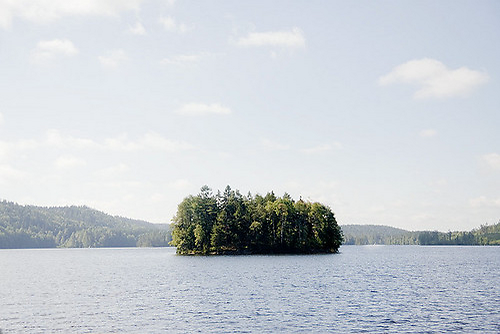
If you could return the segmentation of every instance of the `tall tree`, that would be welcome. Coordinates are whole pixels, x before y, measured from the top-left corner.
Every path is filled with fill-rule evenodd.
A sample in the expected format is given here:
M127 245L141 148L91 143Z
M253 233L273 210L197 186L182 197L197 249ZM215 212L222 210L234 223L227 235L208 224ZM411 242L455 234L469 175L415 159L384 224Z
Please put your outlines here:
M341 231L330 208L319 203L312 203L302 201L296 202L287 194L280 198L275 196L272 191L263 197L258 195L254 198L250 193L246 196L242 196L238 190L234 191L228 185L222 194L219 191L215 197L209 187L204 186L198 195L185 198L179 205L177 214L174 218L173 237L172 244L177 246L177 252L181 254L236 253L288 253L337 252L343 239Z

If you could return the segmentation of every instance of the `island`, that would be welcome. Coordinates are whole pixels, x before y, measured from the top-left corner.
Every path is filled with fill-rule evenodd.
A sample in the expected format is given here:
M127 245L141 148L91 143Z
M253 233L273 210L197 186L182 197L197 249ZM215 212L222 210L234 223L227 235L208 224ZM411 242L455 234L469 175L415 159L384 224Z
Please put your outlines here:
M253 196L249 193L245 196L227 186L223 192L218 191L215 196L209 186L203 186L197 196L190 195L180 203L172 225L172 245L177 247L177 254L186 255L253 254L295 254L336 253L343 241L342 231L338 224L331 209L327 206L320 203L301 200L295 201L286 193L281 197L277 197L272 191L263 196L259 195Z

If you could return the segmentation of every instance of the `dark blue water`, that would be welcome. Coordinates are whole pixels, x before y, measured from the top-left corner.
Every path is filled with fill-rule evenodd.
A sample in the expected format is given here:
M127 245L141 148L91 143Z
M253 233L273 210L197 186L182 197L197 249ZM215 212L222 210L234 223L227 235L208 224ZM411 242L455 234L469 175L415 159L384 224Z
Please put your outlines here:
M173 249L65 249L43 250L0 250L0 328L3 333L156 333L162 332L183 333L232 333L323 332L418 333L457 332L500 333L500 247L342 246L340 254L296 256L250 256L186 257L176 256Z

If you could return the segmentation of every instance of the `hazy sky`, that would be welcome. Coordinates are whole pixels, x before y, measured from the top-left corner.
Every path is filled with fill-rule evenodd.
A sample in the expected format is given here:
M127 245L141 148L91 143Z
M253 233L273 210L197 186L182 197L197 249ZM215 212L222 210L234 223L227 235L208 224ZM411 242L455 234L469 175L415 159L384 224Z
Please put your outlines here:
M84 204L111 214L168 224L179 202L205 185L222 190L228 184L241 191L264 194L269 190L331 205L340 224L383 224L413 230L423 229L440 230L470 229L500 220L500 1L268 1L26 0L0 0L0 198L18 203L48 206Z

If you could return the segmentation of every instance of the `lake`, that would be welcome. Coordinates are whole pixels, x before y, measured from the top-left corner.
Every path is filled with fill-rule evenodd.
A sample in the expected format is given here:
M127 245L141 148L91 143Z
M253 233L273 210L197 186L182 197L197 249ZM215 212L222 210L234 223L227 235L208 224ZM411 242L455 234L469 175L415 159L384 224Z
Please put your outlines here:
M500 333L500 247L360 246L342 246L339 254L260 256L176 256L174 248L77 249L0 250L0 328L3 334L16 333L226 333L331 332L410 333L461 332Z

